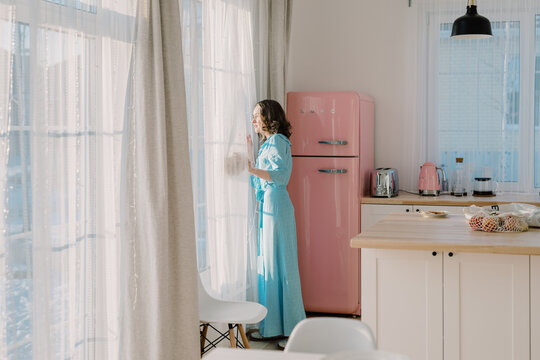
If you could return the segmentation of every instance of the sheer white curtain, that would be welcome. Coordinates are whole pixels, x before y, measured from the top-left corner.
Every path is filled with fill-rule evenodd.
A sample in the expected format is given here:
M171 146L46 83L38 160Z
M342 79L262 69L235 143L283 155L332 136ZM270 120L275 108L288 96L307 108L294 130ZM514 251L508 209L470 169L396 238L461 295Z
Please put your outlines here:
M256 271L258 218L254 196L249 184L249 176L245 170L246 154L245 137L253 131L250 122L253 107L257 101L269 97L277 99L285 106L284 70L285 66L288 32L287 22L288 1L280 0L183 0L183 41L190 128L190 144L197 230L197 241L199 268L203 280L214 293L228 299L257 299Z
M478 0L478 12L490 20L494 37L487 39L450 39L453 20L465 13L467 1L461 0L417 1L419 16L419 42L420 46L419 67L420 112L427 132L424 141L425 151L420 162L431 161L446 165L450 174L454 168L456 157L463 157L468 177L492 177L497 183L497 191L522 192L537 191L540 186L540 135L538 121L539 75L540 57L533 51L540 35L540 3L535 0Z
M0 359L141 359L198 358L198 318L197 314L195 241L181 44L180 13L177 0L0 0L0 209L2 213L0 240Z
M12 41L14 29L13 23L14 9L13 4L7 3L0 3L0 137L0 190L1 194L5 194L7 188L8 158L8 151L9 147L8 132L10 120L10 112L11 82L12 56L13 48ZM18 284L8 285L8 278L10 271L8 267L9 262L7 255L8 246L6 236L6 232L2 230L0 241L0 294L8 294L8 289L19 287ZM8 338L13 335L8 333L8 327L4 325L0 327L0 358L4 359L8 359ZM0 324L7 324L8 320L8 314L15 314L15 309L12 310L8 308L8 303L12 307L8 296L1 295L0 298ZM6 229L7 223L5 216L0 216L0 229ZM4 196L4 201L0 203L0 208L5 213L6 209Z
M0 240L0 359L119 359L120 310L124 305L121 300L119 267L122 259L120 225L122 208L120 196L124 127L127 105L130 64L134 39L135 1L12 0L0 2L0 185L2 220Z
M253 54L253 21L256 2L249 0L183 0L183 38L191 138L192 174L195 198L195 212L197 216L197 230L199 270L208 287L223 298L245 300L247 284L247 270L251 251L255 251L257 235L253 220L254 214L249 204L249 178L246 169L246 136L250 131L250 116L256 102Z

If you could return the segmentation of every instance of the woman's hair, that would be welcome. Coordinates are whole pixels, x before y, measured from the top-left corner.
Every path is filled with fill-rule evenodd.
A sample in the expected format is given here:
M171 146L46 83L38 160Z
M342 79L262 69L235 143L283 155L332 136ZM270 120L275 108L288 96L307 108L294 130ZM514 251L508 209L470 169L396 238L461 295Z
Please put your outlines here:
M268 100L263 100L257 103L261 110L261 116L264 130L272 134L281 133L289 139L291 135L291 124L287 121L285 113L283 109L280 104L276 101L267 99Z

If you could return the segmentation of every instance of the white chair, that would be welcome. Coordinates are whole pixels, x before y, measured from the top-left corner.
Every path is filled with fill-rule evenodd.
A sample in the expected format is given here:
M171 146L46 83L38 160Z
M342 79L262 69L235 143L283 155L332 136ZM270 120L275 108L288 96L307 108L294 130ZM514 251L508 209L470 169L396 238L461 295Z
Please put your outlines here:
M199 276L198 281L199 308L200 330L200 344L201 356L211 348L215 348L218 343L225 339L229 340L232 347L250 348L249 344L242 324L254 324L259 322L264 319L267 313L266 307L258 303L246 301L226 301L215 298L208 294ZM209 327L218 333L218 338L211 340L207 336L207 332ZM228 324L228 331L222 332L211 324ZM242 343L238 339L238 333L241 335ZM235 337L234 330L237 329Z
M371 330L366 324L359 320L347 318L325 317L319 317L315 318L308 318L298 323L293 330L284 349L285 352L299 352L310 353L329 354L347 351L367 351L376 349L374 337Z

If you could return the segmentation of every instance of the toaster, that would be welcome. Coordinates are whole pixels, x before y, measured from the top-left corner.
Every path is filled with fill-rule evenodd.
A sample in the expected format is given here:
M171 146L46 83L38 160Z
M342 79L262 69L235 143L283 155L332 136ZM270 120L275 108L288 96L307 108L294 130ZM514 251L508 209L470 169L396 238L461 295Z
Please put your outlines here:
M379 168L371 170L370 177L370 188L371 196L376 197L393 197L398 195L399 188L398 173L396 169L388 168Z

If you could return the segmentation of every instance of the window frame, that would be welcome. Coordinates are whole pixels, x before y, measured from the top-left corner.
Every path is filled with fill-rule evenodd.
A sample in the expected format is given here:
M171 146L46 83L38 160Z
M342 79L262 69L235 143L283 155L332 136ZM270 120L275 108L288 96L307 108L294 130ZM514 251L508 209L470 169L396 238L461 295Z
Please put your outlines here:
M534 186L534 147L535 143L534 132L535 61L536 16L540 14L540 5L532 12L514 10L507 13L492 10L485 6L482 7L482 15L487 17L492 22L503 22L512 21L519 22L520 35L519 54L520 63L519 80L519 145L518 178L517 187L532 191L539 191ZM426 46L427 68L427 75L425 82L427 89L425 93L426 101L425 106L426 116L425 147L428 158L432 158L440 164L440 153L438 141L439 129L439 108L440 102L439 98L438 67L440 50L440 25L447 23L452 24L454 20L463 14L457 12L445 11L436 13L432 12L427 12L427 23L428 33ZM510 182L500 182L500 191L508 191L516 187L516 183Z

